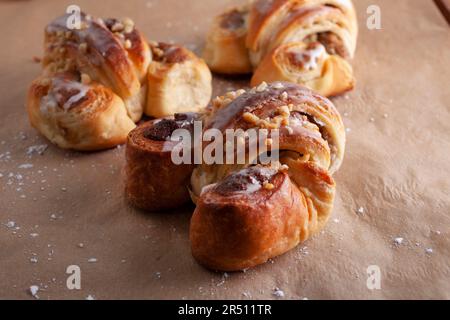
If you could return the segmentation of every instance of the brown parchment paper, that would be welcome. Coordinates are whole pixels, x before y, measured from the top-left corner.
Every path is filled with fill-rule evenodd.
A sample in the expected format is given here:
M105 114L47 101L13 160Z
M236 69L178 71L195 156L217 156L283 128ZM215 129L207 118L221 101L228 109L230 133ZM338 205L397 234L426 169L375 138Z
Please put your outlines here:
M355 0L360 22L359 46L354 64L358 82L356 90L333 100L343 115L348 131L347 155L343 167L336 176L338 189L333 218L323 233L273 262L246 272L231 274L214 274L197 265L191 256L188 239L189 222L193 207L167 214L148 214L129 207L123 200L121 173L124 162L124 148L89 154L63 151L51 145L29 126L24 107L26 91L30 83L40 73L40 66L32 61L32 56L42 56L43 27L53 18L63 13L71 1L0 1L0 4L0 166L0 299L33 299L27 290L37 284L39 299L83 299L90 295L98 299L275 299L274 291L277 287L285 293L284 299L337 299L450 298L450 29L432 0ZM189 0L139 1L77 1L82 9L96 16L130 16L149 39L180 42L199 53L203 45L205 34L213 16L225 8L240 1ZM369 31L366 26L367 7L373 4L381 6L382 30ZM81 269L81 290L69 290L66 286L66 267L77 264ZM215 78L215 94L249 84L247 80ZM367 267L377 264L381 271L381 290L369 290L367 286ZM32 146L48 145L42 155Z

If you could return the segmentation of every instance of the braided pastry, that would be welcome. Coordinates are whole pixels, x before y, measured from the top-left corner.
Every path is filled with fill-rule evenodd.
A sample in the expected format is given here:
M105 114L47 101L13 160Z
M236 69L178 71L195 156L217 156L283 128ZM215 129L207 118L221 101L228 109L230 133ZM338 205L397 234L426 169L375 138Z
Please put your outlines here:
M355 11L351 0L256 0L251 4L248 16L248 27L246 35L246 46L249 58L255 72L251 85L257 85L263 81L289 81L304 85L325 96L337 95L352 89L355 81L352 68L348 61L353 58L355 52L358 30ZM215 47L215 52L220 52L220 44L210 40L221 31L214 25L207 40L206 48ZM224 73L221 69L212 69L217 72ZM228 56L234 56L229 51ZM240 61L247 61L246 57ZM243 50L242 45L238 50Z
M69 14L56 19L47 26L45 32L45 52L42 76L34 82L29 91L27 105L31 124L51 141L61 147L82 150L97 150L111 147L125 142L128 134L142 117L144 112L150 116L168 116L178 112L196 111L208 104L212 90L211 75L205 63L191 52L183 48L175 46L164 46L165 52L160 56L155 47L149 45L130 19L98 19L81 12L80 28L70 30L67 25ZM64 99L55 98L55 92L64 92ZM89 116L73 116L81 111L89 112ZM71 107L66 107L69 100ZM102 111L100 115L93 114Z
M331 215L335 191L335 182L331 176L342 164L345 146L345 131L340 115L330 101L306 89L293 84L276 82L270 85L264 84L247 92L234 93L235 98L225 97L216 101L215 107L205 121L206 129L215 128L224 133L226 129L267 129L271 134L276 128L279 133L279 164L257 165L260 154L247 158L247 163L240 165L201 165L195 169L191 179L193 192L196 197L197 207L191 221L190 236L193 256L203 265L214 270L235 271L253 267L288 251L323 228Z

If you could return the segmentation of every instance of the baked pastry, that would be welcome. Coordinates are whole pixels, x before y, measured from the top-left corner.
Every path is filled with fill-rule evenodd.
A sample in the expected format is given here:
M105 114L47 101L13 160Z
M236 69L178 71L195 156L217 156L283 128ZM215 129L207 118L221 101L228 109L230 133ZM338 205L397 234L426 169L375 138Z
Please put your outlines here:
M143 107L145 99L146 87L145 77L151 60L151 52L145 40L130 19L119 20L115 19L97 19L83 13L81 17L81 28L72 30L67 28L68 15L63 16L50 23L45 30L45 55L43 61L46 75L61 72L70 72L88 75L93 80L109 88L123 100L131 119L136 122L140 120L143 113Z
M250 62L248 51L246 45L246 40L248 28L248 24L249 6L232 8L214 19L213 24L208 35L204 51L203 56L208 65L213 72L232 75L237 74L247 74L252 72L253 68Z
M352 58L356 49L357 29L356 14L351 0L276 0L272 1L264 0L255 0L250 15L249 30L247 40L247 45L250 51L251 60L254 66L258 66L267 53L282 44L301 41L309 42L309 40L323 42L330 54L336 53L343 56Z
M330 217L334 201L335 183L331 175L341 166L345 148L345 130L339 113L330 101L307 89L294 84L277 82L269 85L264 84L247 92L233 93L218 99L205 121L205 130L213 128L225 133L227 129L257 130L268 129L268 140L278 135L279 162L272 162L266 166L258 165L261 154L257 153L243 164L227 165L220 164L200 165L194 170L191 180L192 190L196 198L197 206L191 222L190 234L192 253L199 263L211 269L223 271L235 271L253 267L286 252L322 229Z
M126 178L126 196L130 203L139 208L150 211L158 211L175 209L189 202L190 198L188 188L189 182L194 166L190 164L175 164L172 158L172 152L181 142L171 140L173 132L178 129L184 129L192 131L194 122L200 115L190 113L188 114L177 114L172 118L149 121L139 126L129 134L126 152L126 166L125 170Z
M113 92L108 88L96 82L82 83L80 78L71 73L54 74L52 77L42 76L33 82L29 91L27 101L27 109L31 124L53 143L64 149L72 149L88 151L110 148L126 142L127 134L136 127L134 123L128 116L123 101Z
M266 56L256 70L251 81L253 87L264 81L272 82L275 81L287 81L302 84L324 96L333 96L344 92L353 89L355 80L354 80L352 67L345 59L337 55L330 55L324 46L319 42L312 42L308 44L301 42L294 42L279 46Z
M349 62L354 56L356 48L358 29L355 10L351 0L254 0L250 6L249 13L245 12L247 21L239 31L240 36L246 34L246 40L247 56L243 52L243 46L231 46L226 42L217 41L224 32L217 24L227 14L217 17L208 37L205 53L208 53L207 60L211 68L219 73L238 74L230 64L222 63L220 70L215 66L218 62L227 61L226 57L221 57L222 53L234 58L232 64L242 64L247 65L249 59L255 74L252 80L252 85L256 86L262 82L285 81L291 81L308 87L326 96L336 95L352 89L355 82L352 69ZM316 56L318 60L304 61L311 56ZM234 61L239 58L239 63ZM319 42L322 46L315 44Z
M153 60L149 67L148 76L148 88L147 105L145 111L147 115L158 118L169 116L176 113L191 112L197 112L205 108L211 99L212 91L212 75L205 62L190 51L183 47L169 44L152 42L150 44L153 54Z

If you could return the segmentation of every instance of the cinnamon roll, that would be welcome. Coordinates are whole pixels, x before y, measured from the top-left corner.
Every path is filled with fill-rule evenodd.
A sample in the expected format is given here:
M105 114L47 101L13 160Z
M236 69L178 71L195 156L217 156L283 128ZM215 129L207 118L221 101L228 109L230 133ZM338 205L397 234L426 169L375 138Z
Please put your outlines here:
M339 113L329 100L303 87L290 83L275 82L269 85L263 84L246 92L232 93L218 99L205 120L205 130L213 128L225 133L227 129L258 130L268 130L268 139L276 136L280 143L271 149L278 148L279 159L262 166L259 153L247 157L243 164L201 164L192 173L191 184L197 207L191 221L190 235L192 252L197 261L210 269L224 271L236 271L256 266L288 251L321 230L329 219L332 211L336 185L331 175L338 170L342 162L345 148L345 130Z
M31 124L53 143L64 149L72 149L88 151L110 148L126 142L127 134L136 127L134 123L128 116L123 101L113 92L108 88L96 82L82 83L83 79L78 78L70 73L62 73L51 77L43 76L33 82L29 91L27 101L27 108Z
M254 66L258 66L267 53L280 45L293 42L319 41L325 37L328 42L332 39L343 49L339 53L345 57L353 57L356 47L356 41L358 32L355 11L351 0L277 0L273 1L263 0L255 0L250 14L249 31L247 41L247 45L250 51L251 60Z
M147 115L159 118L169 116L175 113L192 112L198 112L207 106L212 94L212 76L210 71L204 61L200 59L193 53L185 48L180 46L161 43L150 43L153 54L153 62L149 65L148 80L148 90L147 105L145 111Z
M143 103L145 99L146 88L145 79L148 67L151 61L151 52L145 40L130 19L119 20L115 19L99 19L83 13L81 17L81 28L72 30L67 27L68 15L63 16L50 23L45 30L45 53L43 64L47 75L60 72L69 72L89 75L91 79L109 88L123 100L130 118L136 122L140 119L143 113Z
M256 70L252 78L251 82L254 87L264 81L272 82L275 81L287 81L302 84L324 96L333 96L353 89L355 82L351 65L344 59L337 55L332 55L328 54L326 47L319 42L314 42L307 44L303 42L296 42L278 46L273 52L266 56Z
M208 35L203 56L208 65L213 72L224 74L246 74L251 73L253 69L249 58L249 54L246 45L246 41L248 26L249 7L245 6L231 9L217 17L215 19Z
M158 211L175 209L189 202L190 198L188 188L190 177L194 168L193 162L179 164L175 164L172 158L172 152L182 141L172 141L172 135L176 129L185 129L191 132L195 121L200 115L189 113L187 114L176 114L174 117L151 121L139 126L129 134L126 151L126 166L125 170L126 176L126 195L130 203L139 208L150 211Z
M256 86L262 82L289 81L306 86L325 96L329 96L341 94L353 88L355 83L352 67L349 62L355 54L358 31L355 9L351 0L254 0L245 12L245 22L237 33L231 33L232 47L228 41L220 41L220 35L227 34L224 29L220 27L220 23L235 11L230 11L220 16L215 20L207 41L206 50L209 65L220 73L239 74L233 66L242 64L247 66L250 60L254 74L251 85ZM243 45L234 45L238 34L245 38L246 53Z

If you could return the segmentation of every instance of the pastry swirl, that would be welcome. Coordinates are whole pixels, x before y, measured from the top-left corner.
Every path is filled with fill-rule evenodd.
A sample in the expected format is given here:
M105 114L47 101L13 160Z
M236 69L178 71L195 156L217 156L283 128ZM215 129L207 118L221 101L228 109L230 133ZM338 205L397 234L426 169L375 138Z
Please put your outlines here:
M332 211L336 187L332 175L341 165L345 148L345 132L341 117L331 102L307 89L294 84L277 82L269 85L264 84L247 92L242 92L233 98L221 97L205 120L205 129L214 128L224 132L228 129L266 129L273 134L276 129L279 133L279 161L266 165L258 164L259 153L242 165L204 164L197 167L192 174L191 184L197 207L191 221L190 236L193 255L199 263L213 270L235 271L253 267L288 251L321 230L328 221Z
M249 6L233 8L215 18L212 26L209 32L204 51L203 56L208 65L213 72L224 74L247 74L252 72L253 68L251 64L246 46L246 41L248 25Z
M126 192L127 198L131 204L139 208L150 211L160 211L174 209L186 204L190 201L188 188L189 182L194 166L190 164L177 165L173 163L171 156L173 150L180 142L171 141L171 134L178 129L192 130L193 122L199 116L195 114L176 114L174 118L168 118L150 121L139 126L129 134L126 151L126 165L125 169L126 179Z
M249 60L254 73L251 83L254 87L263 82L288 81L303 85L325 96L338 95L354 88L355 81L352 68L349 62L355 54L358 31L355 9L351 0L254 0L245 13L246 21L239 30L240 39L245 38L246 56L244 52L244 45L234 46L229 46L227 42L218 41L225 32L220 26L220 22L231 12L239 12L237 7L216 18L206 42L205 57L213 71L224 74L240 74L226 58L231 57L234 64L241 63L247 65ZM217 67L220 61L221 67Z
M91 79L112 89L124 102L131 119L136 122L140 119L143 113L143 102L145 98L145 90L146 86L144 82L148 67L152 59L150 50L144 38L135 27L133 22L127 18L122 21L114 19L97 19L82 13L81 28L72 30L67 28L67 14L55 20L48 25L45 32L45 45L46 49L43 63L46 75L57 72L70 72L88 75Z
M83 84L80 79L70 73L62 73L51 77L43 76L34 81L29 90L27 108L31 124L53 143L64 149L73 149L87 151L110 148L126 142L127 135L135 126L134 122L128 117L123 101L116 94L106 87L98 83L94 82Z
M158 118L170 116L176 113L193 112L198 112L205 108L211 99L212 91L212 75L206 63L192 52L181 46L162 43L151 42L150 44L153 54L153 62L150 64L148 74L148 87L147 105L145 111L147 115Z

